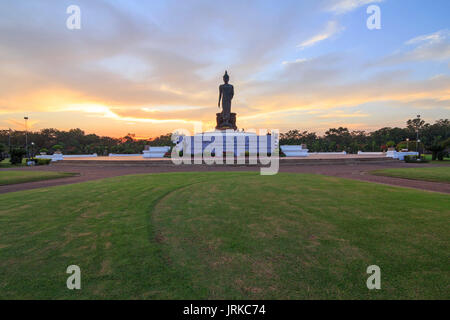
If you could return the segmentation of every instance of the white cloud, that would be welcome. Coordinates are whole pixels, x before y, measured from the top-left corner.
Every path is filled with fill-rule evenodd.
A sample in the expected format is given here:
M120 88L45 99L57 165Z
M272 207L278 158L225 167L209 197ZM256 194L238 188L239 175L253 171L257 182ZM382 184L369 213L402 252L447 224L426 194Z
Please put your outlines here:
M421 43L434 44L443 42L446 39L450 36L450 34L449 30L441 30L431 34L423 35L416 37L410 40L405 43L407 45L412 45Z
M344 30L344 27L340 26L338 22L336 21L329 21L324 31L304 41L298 45L296 46L302 49L313 46L320 42L325 40L339 33Z
M352 112L346 112L342 110L337 110L333 112L329 112L325 114L320 115L317 117L322 119L337 118L346 118L344 119L352 118L356 118L369 117L370 115L371 114L363 113L360 111L355 112L351 113Z
M331 4L328 6L327 11L329 11L333 12L337 14L343 14L354 10L362 6L367 5L373 3L379 3L385 1L383 0L333 0Z
M445 61L450 59L450 30L441 30L431 34L421 35L405 42L405 45L409 46L406 50L402 50L395 53L384 58L374 65L392 65L414 61Z
M297 59L293 61L283 61L282 63L283 65L298 64L303 63L307 61L308 61L308 59L300 58L298 59Z
M398 65L411 62L445 62L450 60L450 31L446 29L429 34L420 35L405 42L403 47L393 53L373 62L369 63L368 66L383 66Z

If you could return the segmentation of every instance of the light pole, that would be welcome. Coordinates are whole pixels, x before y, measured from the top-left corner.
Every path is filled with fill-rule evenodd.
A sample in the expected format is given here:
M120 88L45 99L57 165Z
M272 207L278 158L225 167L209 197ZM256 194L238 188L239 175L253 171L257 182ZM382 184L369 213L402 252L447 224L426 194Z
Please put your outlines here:
M419 141L418 136L418 129L416 129L416 135L417 133L416 142L416 152L418 152L418 145Z
M35 143L33 142L31 142L31 155L30 153L32 160L34 157L34 147Z
M28 148L27 133L27 123L29 118L28 117L24 117L25 123L25 127L26 131L25 135L26 141L26 149L27 157L29 158Z
M418 146L420 141L419 138L419 128L421 115L417 115L418 121L419 119L416 129L416 152L419 152ZM419 155L420 157L420 152Z
M407 143L407 149L409 152L409 140L411 139L408 138L406 139Z
M11 153L11 135L12 131L10 127L9 130L9 137L8 141L9 147L9 153Z

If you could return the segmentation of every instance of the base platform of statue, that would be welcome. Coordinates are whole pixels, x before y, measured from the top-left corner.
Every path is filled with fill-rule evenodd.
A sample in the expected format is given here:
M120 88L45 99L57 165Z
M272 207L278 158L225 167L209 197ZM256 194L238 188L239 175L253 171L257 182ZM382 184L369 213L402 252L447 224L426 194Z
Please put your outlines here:
M250 155L257 154L260 152L274 152L273 150L278 149L278 135L258 135L254 132L250 132L227 130L218 130L202 133L198 133L193 136L181 136L175 147L178 151L183 151L184 153L197 156L206 155L214 149L215 153L219 147L225 153L229 152L234 153L234 156L244 156L248 153Z
M217 113L216 116L216 121L217 123L216 130L225 130L230 129L237 130L236 121L236 113L231 113L230 115L230 119L229 123L225 123L222 116L222 113Z

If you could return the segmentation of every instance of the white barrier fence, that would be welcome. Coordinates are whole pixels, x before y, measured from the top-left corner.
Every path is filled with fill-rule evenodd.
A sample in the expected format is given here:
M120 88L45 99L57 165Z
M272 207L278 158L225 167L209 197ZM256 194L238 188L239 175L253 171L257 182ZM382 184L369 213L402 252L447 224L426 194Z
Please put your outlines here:
M417 152L402 152L392 151L388 151L386 157L388 157L396 159L403 161L406 155L407 156L419 156L419 153Z
M305 148L301 145L281 145L280 148L282 152L287 156L285 157L307 157L310 155L345 155L348 153L344 151L342 152L309 152L309 150Z
M283 145L279 147L283 153L288 157L307 157L310 155L347 155L347 152L343 151L344 152L308 152L308 149L304 149L299 145ZM405 152L389 151L385 153L383 152L365 152L359 151L357 155L384 156L403 161L406 156L410 155L414 156L414 155L418 156L418 152Z
M142 154L115 154L111 153L107 156L112 157L135 157L142 156Z
M385 155L385 153L383 152L366 152L358 151L358 155Z
M80 158L95 157L99 156L95 153L94 154L82 155L64 155L60 153L56 153L52 155L37 155L36 158L39 159L49 159L53 162L60 161L69 158Z
M166 153L170 150L170 146L165 146L161 147L150 147L149 150L144 150L142 154L115 154L111 153L107 156L112 157L139 157L143 156L145 158L163 158ZM97 153L91 154L69 155L60 154L62 153L56 154L51 155L37 155L36 158L39 159L50 159L52 162L61 161L65 159L76 158L89 158L98 157Z
M163 158L166 153L169 152L170 148L169 146L164 146L160 147L150 147L149 150L144 150L143 153L143 157L146 158Z
M281 146L280 147L281 151L287 156L285 157L307 157L308 155L308 149L303 149L303 146L301 145L283 145Z
M310 155L346 155L346 151L340 152L318 152L312 153L308 152L308 149L304 149L301 145L284 145L280 147L281 151L288 157L307 157ZM162 147L150 147L149 150L144 150L142 154L114 154L110 153L108 157L138 157L142 156L145 158L163 158L166 153L170 151L170 146L164 146ZM357 155L378 155L400 160L403 161L406 156L418 156L419 152L405 152L389 151L385 153L383 152L365 152L359 151ZM37 155L36 159L49 159L54 162L72 158L88 158L99 157L96 153L92 154L78 155L70 155L56 154L50 155Z
M420 154L417 152L405 152L389 151L385 152L387 153L381 152L364 152L360 151L359 150L358 155L380 155L385 156L389 158L397 159L403 161L404 161L405 156L417 156Z
M87 158L98 157L97 153L93 153L95 154L78 155L63 155L63 157L64 159L69 158Z
M308 153L311 155L345 155L348 153L345 151L341 152L320 152Z
M34 158L41 159L49 159L53 162L59 161L64 159L62 154L55 154L53 155L39 155Z

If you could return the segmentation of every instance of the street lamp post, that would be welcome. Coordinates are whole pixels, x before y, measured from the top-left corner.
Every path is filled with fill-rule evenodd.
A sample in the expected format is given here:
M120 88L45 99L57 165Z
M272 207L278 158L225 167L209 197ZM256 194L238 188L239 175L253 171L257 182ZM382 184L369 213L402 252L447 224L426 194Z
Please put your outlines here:
M416 152L419 152L419 141L420 143L419 136L419 125L418 127L417 125L416 132ZM419 119L418 126L420 123L420 121L421 115L417 115L417 118ZM420 157L420 152L419 155Z
M407 149L409 152L409 140L411 139L408 138L406 139L407 143Z
M416 131L417 136L416 139L416 152L418 152L418 145L419 141L418 134L418 128Z
M31 155L30 153L32 160L34 157L34 149L35 143L33 142L31 142Z
M9 137L8 141L9 147L9 154L11 151L11 135L12 131L10 127L9 130Z
M26 141L26 152L28 159L29 157L28 146L27 131L27 123L29 118L28 117L24 117L25 123L25 127L26 131L25 135Z
M422 140L418 139L417 143L418 145L421 141ZM417 151L419 155L420 158L420 153L418 148Z

